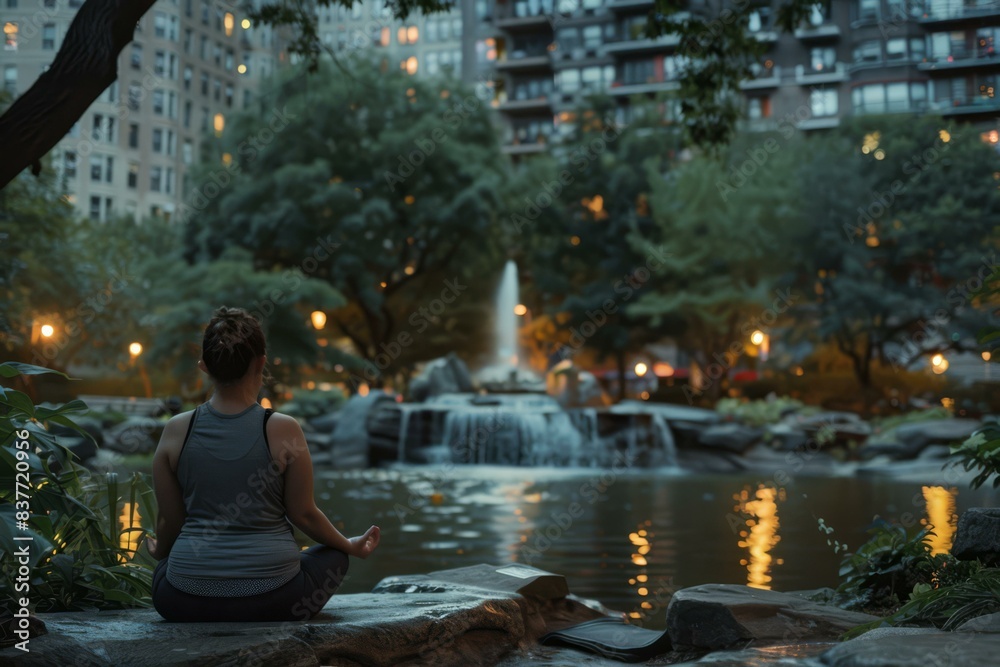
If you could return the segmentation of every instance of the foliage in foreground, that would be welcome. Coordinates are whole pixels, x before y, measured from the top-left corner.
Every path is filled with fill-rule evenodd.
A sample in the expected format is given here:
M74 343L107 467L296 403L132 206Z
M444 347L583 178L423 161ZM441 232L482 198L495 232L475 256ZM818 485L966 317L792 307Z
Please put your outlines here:
M955 465L962 465L967 472L976 467L978 473L970 484L973 489L979 488L991 477L996 475L993 481L993 488L1000 486L1000 423L994 417L993 421L988 421L961 444L952 446L952 454L959 458Z
M785 396L772 399L754 400L749 401L736 398L722 398L715 404L715 410L726 419L736 419L752 426L760 426L779 423L783 417L789 413L798 411L805 406L801 401Z
M0 611L13 611L14 600L27 595L36 604L34 612L44 612L148 606L151 589L152 558L144 553L134 554L129 545L139 544L147 529L137 517L154 517L152 489L144 477L137 474L121 487L114 472L101 479L73 460L73 455L46 426L55 424L70 428L84 437L91 437L69 417L87 411L86 405L79 399L53 409L34 405L25 393L0 386L0 587ZM46 368L6 361L0 365L0 377L7 378L56 372ZM14 555L16 549L28 544L30 557L29 593L18 583L18 561ZM126 494L132 513L125 521L127 528L120 528L121 496ZM28 448L18 447L24 431L28 432ZM31 536L32 541L15 541L15 536ZM27 520L27 530L18 526L21 520Z

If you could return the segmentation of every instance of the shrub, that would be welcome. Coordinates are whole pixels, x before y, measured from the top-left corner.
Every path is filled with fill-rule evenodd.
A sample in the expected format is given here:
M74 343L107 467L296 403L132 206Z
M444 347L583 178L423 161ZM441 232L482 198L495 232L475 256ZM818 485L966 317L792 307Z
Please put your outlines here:
M155 514L153 493L146 477L135 473L125 486L119 484L116 473L97 476L73 460L73 455L48 428L55 423L91 439L69 416L87 412L87 405L78 399L54 408L33 405L27 394L0 386L0 577L0 604L9 611L15 597L18 563L13 554L15 548L30 544L30 596L37 612L116 608L149 605L153 559L146 553L134 554L129 543L139 544ZM0 363L0 378L56 373L50 369L18 363ZM124 530L118 527L123 507L134 508ZM26 431L29 435L25 449L18 434ZM123 505L121 493L126 492L131 505ZM32 541L15 541L14 536L30 536ZM135 509L141 509L142 519L136 520Z
M995 419L988 421L961 444L952 446L952 454L957 456L959 460L954 465L962 465L967 472L975 468L979 471L970 484L973 489L979 488L983 484L991 477L1000 474L1000 424ZM1000 486L1000 476L993 480L993 488Z

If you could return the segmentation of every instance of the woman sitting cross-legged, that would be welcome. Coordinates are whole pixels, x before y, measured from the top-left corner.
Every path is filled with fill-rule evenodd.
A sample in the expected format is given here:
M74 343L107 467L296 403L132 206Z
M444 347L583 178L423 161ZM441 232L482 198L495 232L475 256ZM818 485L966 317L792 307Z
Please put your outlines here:
M167 621L289 621L310 619L319 612L341 584L348 569L348 556L367 558L379 544L380 529L373 525L362 535L346 539L314 503L312 462L302 429L294 418L264 409L256 400L262 385L266 360L264 335L259 322L243 309L219 308L205 330L199 367L216 383L212 397L194 410L174 416L166 425L153 460L153 479L159 511L155 537L146 541L152 556L160 561L154 570L152 596L155 609ZM293 537L293 525L318 543L302 552Z

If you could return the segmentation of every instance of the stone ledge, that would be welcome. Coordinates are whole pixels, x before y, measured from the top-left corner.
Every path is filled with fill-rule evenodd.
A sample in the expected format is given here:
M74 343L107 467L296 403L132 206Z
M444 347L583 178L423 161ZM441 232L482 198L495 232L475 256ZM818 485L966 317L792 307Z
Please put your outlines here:
M525 581L509 586L515 590L489 590L483 587L464 587L453 579L435 581L433 572L430 576L390 577L385 588L413 592L381 592L334 596L319 615L308 621L257 623L168 623L153 609L39 614L49 633L30 639L30 654L11 648L0 649L0 667L120 667L240 666L283 667L427 665L462 666L494 665L512 651L533 645L546 632L603 615L570 597L549 598L518 594Z

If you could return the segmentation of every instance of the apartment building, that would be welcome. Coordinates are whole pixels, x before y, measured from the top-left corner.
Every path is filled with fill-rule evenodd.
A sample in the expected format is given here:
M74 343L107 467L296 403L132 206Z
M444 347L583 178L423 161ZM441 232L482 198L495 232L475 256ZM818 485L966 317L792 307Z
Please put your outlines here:
M52 153L67 192L81 215L101 221L116 213L142 218L151 214L171 218L184 213L190 184L188 169L197 159L203 136L224 132L227 116L248 105L263 79L285 60L271 28L253 26L235 5L202 0L160 0L137 24L134 39L120 54L117 79L84 114ZM83 0L0 0L4 39L0 62L5 89L15 97L28 89L53 60L72 21Z
M777 30L775 20L777 2L752 0L748 30L766 46L766 54L756 66L756 76L742 84L749 129L771 129L784 120L806 131L834 127L851 114L934 113L978 124L989 142L998 142L996 82L1000 66L995 50L1000 31L1000 4L992 0L828 0L817 3L806 20L792 34ZM606 92L618 102L618 121L628 123L633 100L675 91L685 63L676 52L679 41L673 34L650 40L643 33L654 0L494 0L491 18L496 49L497 101L506 125L505 150L514 155L544 151L574 120L574 110L588 93ZM667 102L664 114L677 116L676 104ZM697 1L690 10L707 11Z

